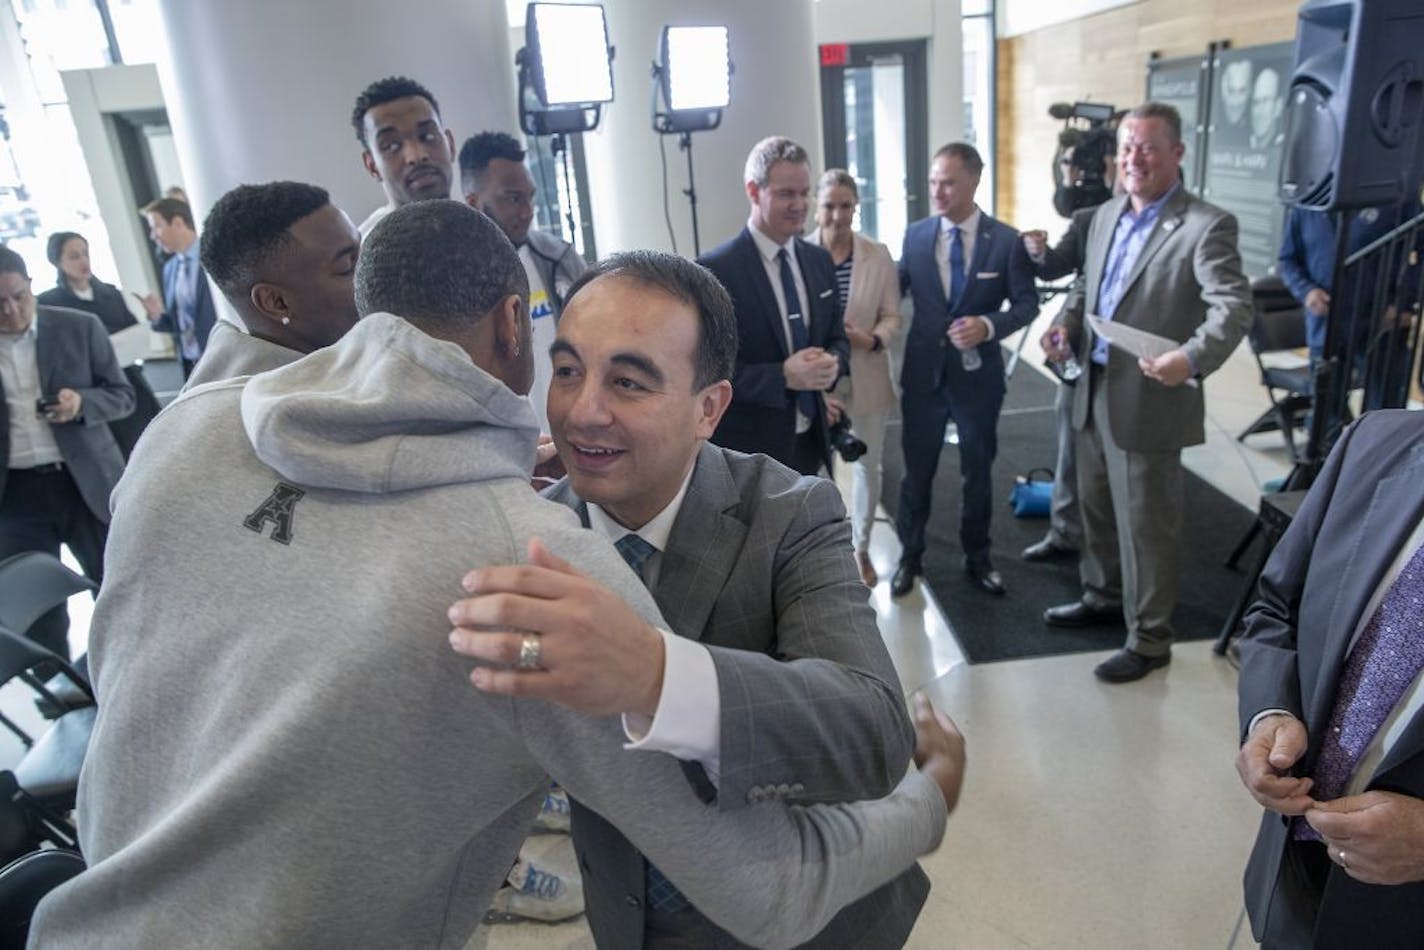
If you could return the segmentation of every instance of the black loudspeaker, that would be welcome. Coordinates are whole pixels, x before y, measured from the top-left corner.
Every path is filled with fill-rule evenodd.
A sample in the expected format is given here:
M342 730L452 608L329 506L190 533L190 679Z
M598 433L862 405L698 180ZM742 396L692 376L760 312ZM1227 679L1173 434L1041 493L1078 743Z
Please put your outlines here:
M1306 0L1299 12L1295 65L1287 101L1280 195L1286 203L1319 211L1387 205L1418 194L1424 167L1424 0Z

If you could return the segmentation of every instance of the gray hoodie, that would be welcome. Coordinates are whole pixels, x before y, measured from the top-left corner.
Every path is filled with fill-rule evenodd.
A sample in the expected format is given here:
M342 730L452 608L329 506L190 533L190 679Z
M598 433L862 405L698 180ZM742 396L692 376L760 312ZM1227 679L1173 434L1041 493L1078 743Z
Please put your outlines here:
M180 391L185 392L201 384L252 375L285 365L300 358L303 354L248 333L226 320L219 318L210 334L202 355Z
M589 718L546 703L481 695L468 683L469 663L448 648L446 612L470 567L520 561L532 536L620 595L652 622L660 622L648 594L601 535L581 529L572 511L537 497L528 486L536 433L531 408L451 344L434 340L395 316L368 316L339 343L267 374L194 388L156 418L115 492L106 584L95 611L90 655L100 708L79 791L78 824L89 868L42 903L31 942L42 947L462 947L513 860L549 775L620 828L712 919L753 945L790 946L816 933L839 906L883 883L939 842L946 814L937 789L917 774L881 803L807 808L766 805L723 813L701 802L671 757L626 750L618 717Z

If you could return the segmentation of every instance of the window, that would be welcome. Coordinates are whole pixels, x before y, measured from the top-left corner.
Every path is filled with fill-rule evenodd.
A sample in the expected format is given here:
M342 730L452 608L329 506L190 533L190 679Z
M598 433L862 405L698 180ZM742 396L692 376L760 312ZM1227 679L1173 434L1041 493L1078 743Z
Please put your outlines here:
M977 148L986 164L977 195L978 203L992 214L995 205L996 137L995 110L996 76L996 49L995 0L964 0L962 28L963 36L964 140Z

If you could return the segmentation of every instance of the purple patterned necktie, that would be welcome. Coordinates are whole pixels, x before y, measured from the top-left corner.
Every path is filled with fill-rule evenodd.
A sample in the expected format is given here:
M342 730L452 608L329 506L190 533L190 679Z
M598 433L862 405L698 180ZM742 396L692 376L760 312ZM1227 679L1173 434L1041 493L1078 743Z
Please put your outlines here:
M1363 754L1424 666L1424 546L1419 546L1386 593L1345 662L1338 685L1336 699L1314 773L1313 799L1327 801L1340 797ZM1304 820L1296 820L1293 834L1297 840L1320 840L1320 836Z

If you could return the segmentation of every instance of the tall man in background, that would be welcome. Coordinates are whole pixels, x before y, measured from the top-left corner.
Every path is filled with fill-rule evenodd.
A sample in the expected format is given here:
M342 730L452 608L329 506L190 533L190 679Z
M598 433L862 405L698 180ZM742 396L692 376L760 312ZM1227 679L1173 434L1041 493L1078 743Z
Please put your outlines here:
M6 463L0 470L0 560L25 551L41 551L59 557L61 544L68 545L88 577L101 584L109 518L109 497L123 470L124 458L106 423L127 416L134 410L134 391L119 368L104 326L90 313L37 305L23 259L10 248L0 247L0 412L0 455ZM35 622L28 633L36 642L67 659L68 614L61 604Z
M443 126L436 100L424 86L404 76L392 76L373 82L356 99L351 118L356 137L362 146L362 162L369 175L381 184L387 202L368 216L358 228L363 239L380 220L393 209L414 201L450 198L452 178L452 162L455 151L453 135Z
M1241 270L1235 217L1190 195L1180 184L1180 165L1185 152L1177 109L1157 102L1131 109L1119 128L1118 176L1125 193L1098 207L1090 225L1085 268L1062 311L1040 341L1050 359L1076 358L1087 369L1074 391L1073 422L1079 433L1077 464L1085 546L1080 566L1083 591L1079 601L1047 609L1043 619L1052 626L1079 626L1122 614L1129 630L1125 647L1097 667L1094 674L1108 682L1127 682L1168 664L1174 632L1171 617L1177 599L1183 516L1182 448L1204 441L1204 400L1197 380L1221 366L1250 326L1252 307L1249 285ZM1092 331L1089 314L1182 342L1180 347L1154 359L1136 359Z
M828 251L800 239L811 198L811 171L806 150L786 137L770 137L757 142L747 158L743 178L751 209L747 226L735 237L707 253L701 260L731 294L736 312L739 342L731 403L712 437L713 443L747 453L763 453L806 475L830 470L832 462L827 419L822 395L849 369L849 348L836 289L834 265Z
M902 442L905 464L895 524L903 550L890 590L895 597L908 593L921 571L934 479L939 464L946 426L952 419L958 430L962 488L960 536L966 571L973 586L990 594L1004 595L1004 584L990 557L991 467L997 452L997 421L1006 390L999 341L1027 324L1038 314L1038 299L1028 258L1015 229L983 213L974 201L984 164L977 150L965 143L949 143L933 155L929 183L935 215L912 224L906 232L900 263L900 286L911 295L914 307L902 369Z
M464 201L492 218L515 246L530 283L530 305L535 363L535 378L530 394L543 433L549 431L547 400L551 369L549 351L569 288L586 269L585 262L574 247L559 236L533 228L535 185L525 162L526 152L517 140L505 133L487 130L471 137L462 145L458 158Z
M172 256L164 263L162 276L163 297L150 293L139 298L153 330L171 333L185 379L190 376L207 343L208 337L217 321L216 309L199 260L199 239L191 208L186 202L172 198L162 198L141 209L149 223L149 236L159 248Z

